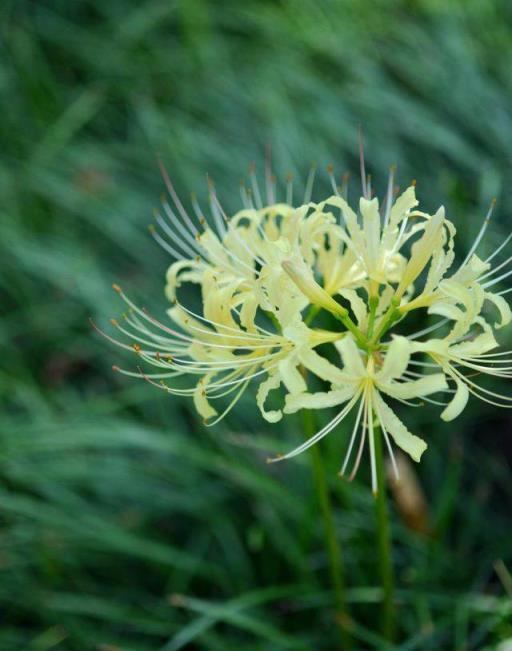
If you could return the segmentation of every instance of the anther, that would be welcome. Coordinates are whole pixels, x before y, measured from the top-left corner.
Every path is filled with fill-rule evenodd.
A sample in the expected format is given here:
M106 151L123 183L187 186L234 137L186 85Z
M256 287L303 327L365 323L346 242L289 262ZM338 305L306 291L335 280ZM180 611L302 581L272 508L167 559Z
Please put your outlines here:
M131 345L133 349L137 354L140 353L141 349L141 346L139 344L135 343Z
M113 283L115 284L112 284L112 288L118 293L121 293L121 287L117 284Z

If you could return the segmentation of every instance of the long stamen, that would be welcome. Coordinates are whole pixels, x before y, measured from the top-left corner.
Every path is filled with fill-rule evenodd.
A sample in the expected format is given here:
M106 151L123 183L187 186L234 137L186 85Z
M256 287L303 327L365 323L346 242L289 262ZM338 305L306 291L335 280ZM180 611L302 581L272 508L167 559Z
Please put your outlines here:
M261 197L258 181L256 174L256 168L254 163L251 163L249 170L249 177L251 182L252 190L256 206L259 210L263 209L263 203Z
M387 188L385 208L384 219L384 230L387 226L389 221L393 200L394 178L395 176L396 166L394 165L390 167L388 179L388 184Z
M359 407L353 428L349 444L342 467L339 474L342 478L345 475L346 469L350 459L353 447L359 427L361 416L365 402L365 400L361 398ZM362 394L359 392L359 396Z
M198 246L196 236L198 231L194 226L194 230L187 230L184 225L180 222L176 214L172 210L168 202L162 196L162 204L165 213L169 221L172 226L177 228L182 235L190 244L194 248L200 253L202 253Z
M226 233L226 228L223 221L222 216L222 210L216 194L215 187L213 182L207 174L207 179L209 198L210 207L214 220L219 237L222 241Z
M512 261L512 256L511 256L497 266L489 271L483 275L478 278L479 282L486 279L487 278L494 275L495 274Z
M186 259L184 255L175 249L165 240L162 237L155 229L154 225L150 225L148 228L151 235L159 245L173 257L177 260L184 260Z
M191 220L180 199L176 192L161 158L158 158L158 162L160 169L161 174L163 178L165 185L179 213L192 231L197 233L197 230Z
M332 431L346 416L350 411L357 400L357 396L354 396L346 406L325 426L305 442L287 454L272 458L266 460L270 463L292 458L300 454L316 443Z
M495 285L508 277L512 274L512 270L509 270L497 278L495 278L482 285L483 288L486 289Z
M372 491L374 495L377 493L378 486L377 485L377 480L376 457L375 446L374 418L372 402L370 390L367 388L365 389L368 393L368 422L369 436L370 458L371 471Z
M341 189L340 192L342 197L346 201L348 201L348 189L350 177L350 172L345 172L342 177Z
M294 205L293 204L293 175L291 172L287 174L286 181L286 203L290 206Z
M336 182L333 170L333 166L334 165L330 164L327 167L327 173L329 177L331 185L333 192L336 196L340 196L338 188Z
M434 331L449 322L449 319L446 318L433 325L416 332L411 335L407 335L407 339L414 340L429 333Z
M266 336L262 336L255 333L251 333L214 321L194 312L182 304L178 301L176 301L177 305L184 311L194 318L209 324L221 331L216 333L208 330L204 330L205 333L213 335L228 336L235 339L237 334L241 339L252 339L261 342L268 342L268 336L279 343L285 340L280 335L266 331L261 329ZM222 331L227 331L227 334L223 334ZM235 335L231 335L230 333L235 333Z
M361 460L365 442L366 438L366 434L368 418L368 403L366 399L366 394L363 394L364 409L363 420L363 424L359 447L352 471L349 477L349 481L353 481L353 480L357 473Z
M472 246L465 259L459 268L463 268L469 261L473 255L476 251L485 233L489 224L494 208L496 204L496 199L492 199L491 203L482 225L476 238Z
M206 427L211 427L215 425L227 415L238 402L246 389L248 385L249 381L248 381L243 384L238 392L234 398L231 402L220 415L210 422L205 423Z
M269 205L273 205L276 201L275 198L274 183L274 179L272 171L272 154L271 145L267 144L266 148L265 157L265 179L267 202Z
M492 259L493 260L495 256L499 254L504 247L508 244L512 237L512 233L507 236L507 237L497 248L487 259L486 257L485 263L490 263Z
M377 408L377 416L386 445L392 465L393 471L396 481L400 481L400 475L394 454L392 445L390 441L388 433L378 410Z
M199 248L195 240L193 247L189 245L184 237L180 238L177 235L163 218L159 212L155 211L154 215L157 222L160 227L171 240L176 243L176 245L180 247L186 255L192 258L196 257L199 254L202 258L202 252Z
M317 166L314 161L311 165L309 173L307 179L306 183L304 196L303 203L306 204L310 203L316 174Z
M362 195L367 199L369 199L367 187L367 179L365 167L364 148L362 130L359 126L359 144L360 166L361 181L362 191Z

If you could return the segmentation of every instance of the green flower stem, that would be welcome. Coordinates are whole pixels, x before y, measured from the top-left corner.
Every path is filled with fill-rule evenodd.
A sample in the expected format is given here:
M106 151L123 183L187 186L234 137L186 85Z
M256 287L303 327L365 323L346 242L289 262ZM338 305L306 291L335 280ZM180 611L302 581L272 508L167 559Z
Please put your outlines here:
M350 318L348 315L348 311L345 310L345 313L334 313L334 316L345 325L345 326L354 336L359 345L365 350L369 349L368 348L368 342L365 336L358 328Z
M383 592L381 616L381 630L384 637L391 642L394 638L395 630L395 606L394 599L395 581L391 550L391 532L386 490L385 472L383 454L382 434L379 427L374 427L374 436L378 489L375 498L379 567L380 578Z
M369 315L368 324L367 335L368 341L372 339L375 321L376 313L379 301L379 296L374 296L369 299Z
M392 299L390 307L382 319L378 330L373 339L371 343L372 345L376 345L391 326L403 317L397 308L399 304L396 299Z
M346 596L344 567L341 546L337 536L334 522L332 502L326 477L325 468L318 445L313 445L309 451L312 464L316 494L319 505L324 528L325 543L329 566L330 579L334 595L337 618L340 628L340 647L343 651L352 647L345 621L348 621ZM305 435L308 438L316 433L315 415L312 410L304 410L303 421Z

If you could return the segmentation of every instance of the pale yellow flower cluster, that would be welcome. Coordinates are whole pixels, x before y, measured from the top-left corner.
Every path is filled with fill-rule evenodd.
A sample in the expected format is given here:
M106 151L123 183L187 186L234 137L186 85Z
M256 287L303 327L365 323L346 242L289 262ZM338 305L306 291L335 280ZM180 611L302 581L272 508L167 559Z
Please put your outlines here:
M131 302L119 287L115 287L130 308L123 324L112 322L132 343L115 342L126 348L133 348L141 359L156 368L156 373L121 371L147 380L173 395L192 395L196 409L208 424L216 423L235 405L251 381L257 382L256 401L263 418L273 423L298 410L338 407L336 416L311 438L278 459L293 457L322 439L353 411L353 425L341 475L355 455L351 477L357 471L366 440L369 446L374 490L376 486L374 427L380 427L393 463L391 440L418 462L427 443L409 432L390 405L390 401L415 405L414 398L443 405L441 419L452 420L464 409L470 393L490 403L510 407L512 400L475 383L475 372L509 378L512 371L512 360L503 353L491 353L497 346L493 331L511 322L511 312L503 295L492 289L512 271L502 271L512 258L493 268L490 264L506 245L506 241L485 261L476 255L490 218L490 210L474 243L462 263L455 263L454 241L456 229L441 207L432 215L418 209L414 184L395 197L392 173L383 205L372 196L367 180L363 175L363 195L353 209L346 200L345 190L333 185L333 195L316 204L307 195L301 205L293 206L290 180L282 203L275 200L275 182L271 174L266 174L267 200L264 205L256 178L251 172L252 192L242 188L243 210L228 218L210 185L210 215L207 219L194 198L190 215L178 198L168 177L163 173L172 204L164 200L162 213L156 216L158 228L152 230L154 237L176 259L168 269L165 292L173 305L168 311L169 325L160 322ZM201 294L201 308L195 313L179 301L181 286L197 285ZM420 332L406 333L406 320L418 309L434 317L434 323ZM445 394L445 400L433 400L430 394Z

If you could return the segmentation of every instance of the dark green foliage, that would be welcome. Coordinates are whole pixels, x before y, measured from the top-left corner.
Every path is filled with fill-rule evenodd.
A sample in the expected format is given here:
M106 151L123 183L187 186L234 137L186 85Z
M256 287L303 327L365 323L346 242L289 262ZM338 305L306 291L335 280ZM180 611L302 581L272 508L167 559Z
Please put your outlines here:
M336 644L322 535L307 456L270 469L263 461L269 452L293 446L301 435L299 419L270 428L256 415L250 393L227 420L210 432L199 423L189 404L173 400L144 383L111 374L112 363L136 364L90 332L89 315L103 326L123 309L110 284L117 281L157 315L164 315L163 277L170 258L152 242L145 230L163 187L154 155L161 154L179 191L204 193L204 173L211 174L228 209L238 208L238 184L249 160L262 160L265 143L271 142L278 173L294 170L302 185L313 157L321 167L333 162L337 174L357 167L357 126L364 127L370 170L382 190L388 165L398 162L401 185L417 177L419 197L430 210L443 202L459 228L462 249L474 238L491 197L498 197L497 221L486 245L489 251L510 231L512 202L509 183L512 148L512 6L506 0L282 1L209 2L205 0L3 1L0 10L0 182L1 394L0 483L0 650L128 651L333 649ZM455 424L441 424L434 409L409 410L407 421L430 441L419 471L436 534L430 540L409 530L394 511L395 556L401 601L398 626L401 651L491 649L512 636L512 608L503 567L512 567L510 505L512 497L510 422L509 415L475 403ZM372 499L364 471L353 486L335 479L347 435L339 431L321 445L337 504L336 523L345 553L357 649L386 649L376 632L378 600ZM501 558L501 581L492 565ZM324 173L317 192L328 189Z

